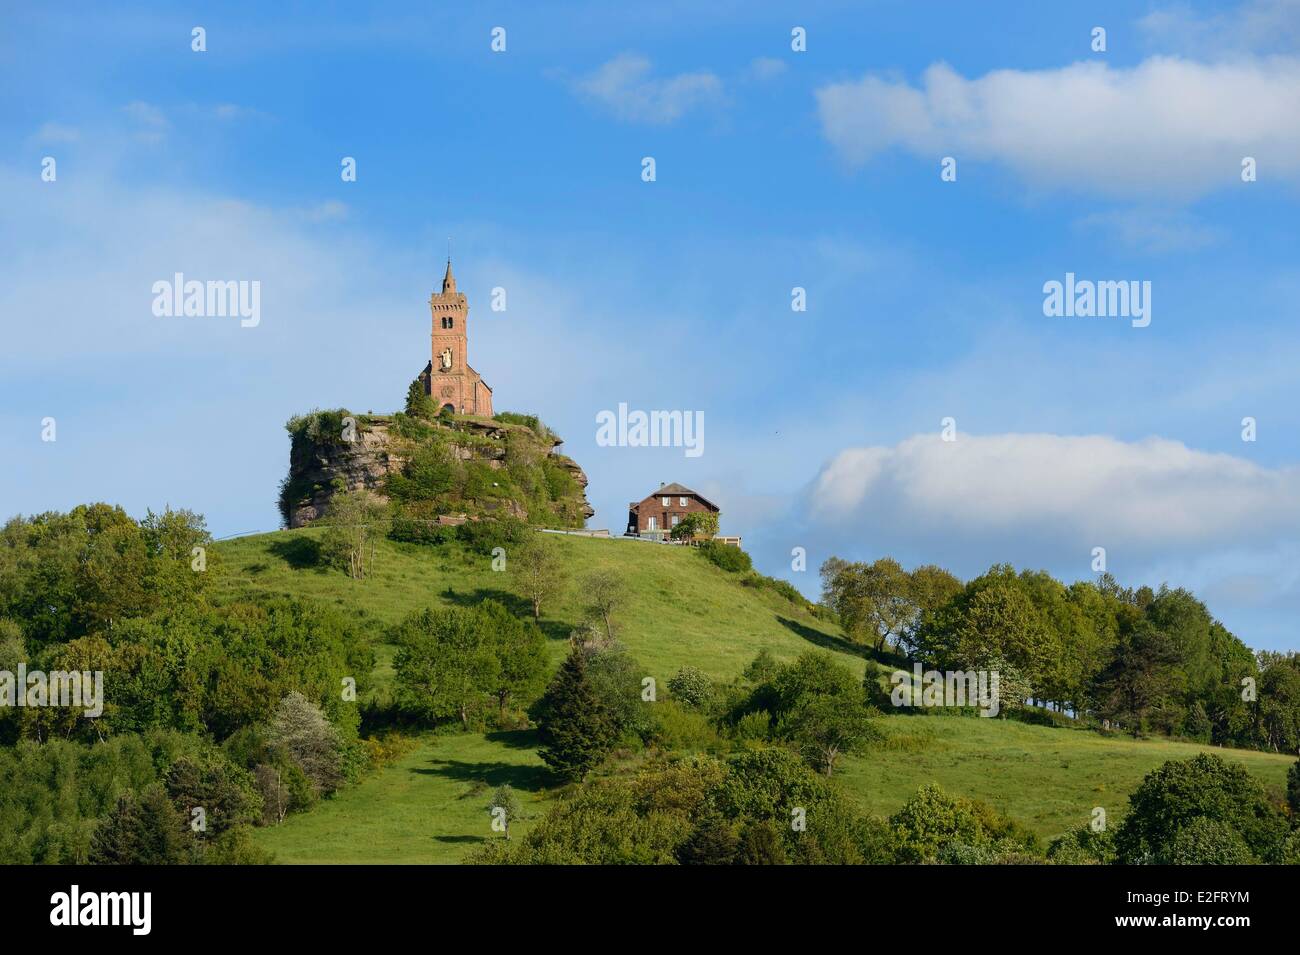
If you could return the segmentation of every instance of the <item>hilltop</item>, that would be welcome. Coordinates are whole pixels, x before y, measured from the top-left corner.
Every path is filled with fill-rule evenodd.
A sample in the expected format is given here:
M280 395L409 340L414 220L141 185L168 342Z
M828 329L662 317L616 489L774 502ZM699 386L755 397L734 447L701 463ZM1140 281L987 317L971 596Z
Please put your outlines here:
M1147 773L1166 761L1209 751L1242 763L1271 790L1281 790L1291 757L1172 741L1109 737L1084 729L972 717L891 715L881 718L888 739L866 756L846 757L837 783L867 810L882 814L893 812L921 785L935 781L949 791L979 797L1047 839L1087 820L1094 807L1102 805L1116 822L1126 811L1128 795ZM284 862L455 862L484 839L483 807L488 789L509 781L525 802L524 831L552 804L554 782L537 756L535 733L525 730L482 734L424 734L404 757L312 811L256 832L257 841ZM848 641L836 623L750 577L724 572L687 548L629 540L552 536L574 578L598 569L616 570L631 589L619 636L659 685L683 666L695 666L719 681L737 676L762 648L787 661L812 648L824 648L858 672L892 670L891 663ZM466 606L490 597L513 604L504 575L492 570L490 559L455 541L434 547L381 540L373 574L363 581L315 566L307 559L319 530L308 528L221 542L217 591L227 595L301 595L329 603L358 618L382 642L387 627L418 607ZM545 613L542 622L556 663L565 652L569 630L580 621L582 594L571 592ZM375 693L383 694L391 679L392 648L380 643Z
M389 415L361 414L339 409L294 416L285 425L291 439L289 471L280 488L279 507L285 526L298 528L326 514L330 498L340 491L367 491L381 501L395 501L409 517L432 521L441 516L508 516L545 527L580 527L594 511L585 498L586 475L576 462L556 450L564 441L533 416L503 413L492 418L446 414L425 417L401 412Z

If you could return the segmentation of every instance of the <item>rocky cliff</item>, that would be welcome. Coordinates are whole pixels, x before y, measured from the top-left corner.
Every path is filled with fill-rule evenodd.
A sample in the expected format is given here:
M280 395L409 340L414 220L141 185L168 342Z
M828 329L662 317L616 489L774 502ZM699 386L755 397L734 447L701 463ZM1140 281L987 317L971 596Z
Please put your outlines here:
M281 486L280 511L286 527L300 527L326 514L330 498L340 490L367 490L403 513L428 519L509 515L540 526L581 527L594 512L584 496L588 478L578 464L557 450L563 441L534 418L506 414L490 419L459 416L428 420L403 414L363 415L342 410L318 411L291 419L286 426L292 439L289 472Z

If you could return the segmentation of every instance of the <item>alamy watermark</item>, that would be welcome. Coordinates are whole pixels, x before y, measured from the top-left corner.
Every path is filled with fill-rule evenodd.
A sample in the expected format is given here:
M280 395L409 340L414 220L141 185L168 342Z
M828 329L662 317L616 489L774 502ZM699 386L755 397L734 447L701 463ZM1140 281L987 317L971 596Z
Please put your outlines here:
M628 410L627 403L620 402L617 411L603 410L597 413L595 420L597 424L596 442L599 447L683 447L686 458L700 457L704 450L704 423L702 411Z
M241 327L250 328L260 325L260 280L210 280L206 282L185 279L183 273L176 272L171 281L161 280L152 283L153 296L152 311L156 317L239 317Z
M999 672L995 670L942 671L924 670L919 662L914 664L913 671L897 670L891 674L891 701L895 707L979 707L981 717L996 717L1000 710L1000 683Z
M0 707L42 707L83 708L86 718L98 718L103 712L103 671L53 671L27 670L26 664L19 664L17 673L0 669Z
M1116 317L1131 318L1132 327L1146 328L1151 322L1151 282L1132 280L1106 281L1076 280L1075 273L1067 271L1064 282L1051 279L1043 285L1043 315L1050 317Z

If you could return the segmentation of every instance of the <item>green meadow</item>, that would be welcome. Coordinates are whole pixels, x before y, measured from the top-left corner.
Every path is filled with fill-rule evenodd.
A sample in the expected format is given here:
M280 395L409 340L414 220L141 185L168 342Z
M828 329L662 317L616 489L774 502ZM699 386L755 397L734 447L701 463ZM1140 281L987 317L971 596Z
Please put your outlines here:
M951 792L985 800L1047 839L1088 820L1095 806L1104 808L1112 824L1124 816L1129 792L1162 762L1208 750L1241 762L1271 790L1282 790L1291 757L1155 739L1136 740L1088 731L974 717L890 715L882 719L889 740L862 757L846 757L835 778L868 810L887 816L923 784L934 782ZM491 831L487 805L492 789L507 781L518 791L527 817L513 827L520 833L545 811L555 786L537 755L533 732L422 735L413 751L303 815L291 816L283 825L254 831L258 841L285 863L456 863L472 846L501 835ZM815 647L828 649L862 673L869 655L847 642L837 627L768 589L750 587L684 548L629 541L556 536L552 539L565 555L575 580L597 568L614 568L628 584L631 599L620 615L621 639L660 684L684 665L694 665L718 680L734 677L764 647L781 660ZM362 582L310 564L311 529L222 541L217 547L218 590L229 595L254 593L304 595L336 605L364 623L377 643L376 688L391 681L393 648L383 642L388 627L416 608L468 605L490 597L521 608L508 586L508 574L492 571L490 559L454 545L431 547L378 541L374 574ZM576 585L542 615L557 663L569 633L582 618L581 589Z

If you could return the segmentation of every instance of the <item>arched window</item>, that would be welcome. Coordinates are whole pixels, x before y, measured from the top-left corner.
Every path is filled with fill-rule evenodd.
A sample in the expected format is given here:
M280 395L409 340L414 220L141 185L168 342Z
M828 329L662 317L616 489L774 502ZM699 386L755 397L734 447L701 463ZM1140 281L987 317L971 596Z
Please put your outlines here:
M442 329L450 329L454 327L454 318L449 316L443 316L441 320Z

